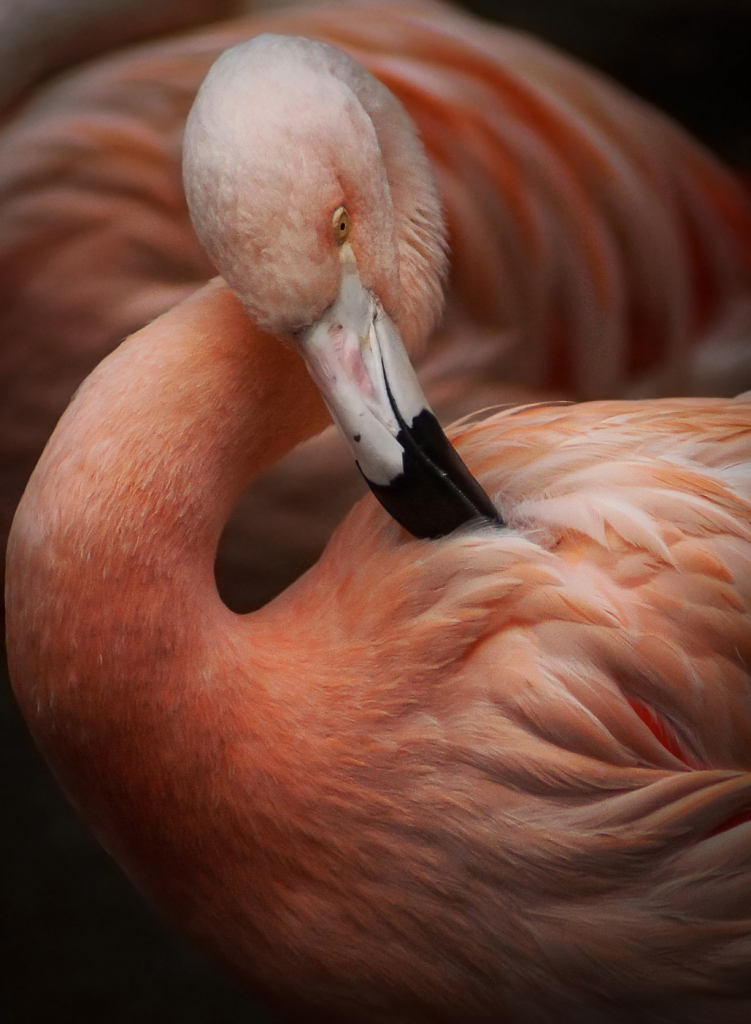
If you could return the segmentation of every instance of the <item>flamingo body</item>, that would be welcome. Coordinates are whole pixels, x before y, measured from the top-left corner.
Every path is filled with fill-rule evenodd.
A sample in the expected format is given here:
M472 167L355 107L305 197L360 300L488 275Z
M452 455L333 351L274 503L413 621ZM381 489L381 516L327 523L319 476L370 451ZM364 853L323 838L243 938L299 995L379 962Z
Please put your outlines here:
M749 888L748 884L751 558L751 405L748 400L698 399L535 407L505 412L453 432L459 450L509 519L509 529L473 528L439 541L411 541L370 498L346 519L318 565L265 609L240 618L221 605L212 583L212 554L223 522L246 476L325 421L325 412L294 354L248 324L231 292L213 284L122 346L91 377L65 415L30 485L13 528L8 573L9 654L16 693L33 732L71 798L127 872L189 933L280 1006L307 1019L466 1021L690 1021L741 1020L748 1011Z

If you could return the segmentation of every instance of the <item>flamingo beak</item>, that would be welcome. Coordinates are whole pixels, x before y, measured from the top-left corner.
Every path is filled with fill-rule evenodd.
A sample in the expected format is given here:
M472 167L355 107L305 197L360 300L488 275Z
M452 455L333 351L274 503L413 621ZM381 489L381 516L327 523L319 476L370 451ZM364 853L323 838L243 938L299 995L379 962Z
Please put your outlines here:
M486 520L503 523L492 502L453 448L425 399L398 332L374 295L361 284L352 248L347 243L341 249L342 275L339 295L319 320L298 335L298 344L312 376L349 445L364 479L388 513L415 537L436 539L471 521Z

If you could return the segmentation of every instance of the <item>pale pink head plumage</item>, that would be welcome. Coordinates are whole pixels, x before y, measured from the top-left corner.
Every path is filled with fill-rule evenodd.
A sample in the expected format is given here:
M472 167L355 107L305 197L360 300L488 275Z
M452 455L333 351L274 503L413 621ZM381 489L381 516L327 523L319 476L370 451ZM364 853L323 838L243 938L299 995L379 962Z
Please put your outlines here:
M437 191L425 152L405 111L393 94L341 50L306 38L263 35L227 51L212 68L197 97L187 124L184 172L188 200L199 238L256 323L276 333L295 332L316 320L335 299L340 275L338 252L330 230L331 211L345 205L352 217L351 242L364 286L373 290L409 341L428 336L436 324L442 307L443 281L446 271L445 234Z

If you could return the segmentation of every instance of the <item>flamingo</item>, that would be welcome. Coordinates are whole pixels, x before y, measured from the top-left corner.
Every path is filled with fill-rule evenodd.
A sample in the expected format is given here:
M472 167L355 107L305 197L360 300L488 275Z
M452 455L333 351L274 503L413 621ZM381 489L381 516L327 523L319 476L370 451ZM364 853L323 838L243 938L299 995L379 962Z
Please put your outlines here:
M7 580L8 650L14 689L30 728L67 794L129 876L191 936L292 1019L387 1021L741 1022L751 1009L749 848L751 793L751 397L527 405L452 428L458 457L439 433L399 342L429 331L438 315L445 255L436 189L413 127L395 97L343 52L311 40L267 35L229 51L211 71L193 109L186 137L186 186L197 231L226 279L211 282L123 344L87 379L56 429L18 509L10 539ZM242 617L217 596L212 564L222 527L245 483L328 422L329 409L375 493L346 518L316 566L266 607Z
M440 330L411 350L428 397L442 423L484 405L542 397L602 398L691 393L729 394L751 386L748 339L751 284L751 209L735 178L677 126L600 75L526 35L477 21L442 4L411 0L410 4L370 3L253 15L108 55L38 89L2 126L0 140L0 545L4 540L24 486L70 396L89 371L119 342L212 277L215 270L190 225L179 171L183 124L200 82L221 50L263 31L313 36L344 48L396 93L419 128L436 176L449 232L451 263L446 314ZM315 561L334 527L362 489L347 452L332 428L258 478L231 518L219 553L221 589L237 610L259 607Z

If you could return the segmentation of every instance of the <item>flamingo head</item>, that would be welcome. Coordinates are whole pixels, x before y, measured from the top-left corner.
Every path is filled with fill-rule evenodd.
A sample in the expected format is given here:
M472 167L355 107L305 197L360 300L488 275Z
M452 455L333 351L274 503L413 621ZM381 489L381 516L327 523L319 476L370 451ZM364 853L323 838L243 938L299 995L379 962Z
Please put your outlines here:
M415 536L439 536L476 517L498 519L493 505L453 450L429 409L400 340L413 346L436 326L441 310L447 250L438 194L426 156L410 118L390 91L341 50L306 38L262 35L225 52L211 69L197 97L185 130L184 171L187 199L197 233L213 261L259 327L292 340L303 355L368 484L388 511Z

